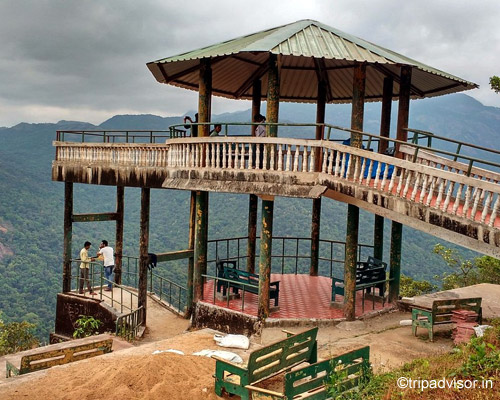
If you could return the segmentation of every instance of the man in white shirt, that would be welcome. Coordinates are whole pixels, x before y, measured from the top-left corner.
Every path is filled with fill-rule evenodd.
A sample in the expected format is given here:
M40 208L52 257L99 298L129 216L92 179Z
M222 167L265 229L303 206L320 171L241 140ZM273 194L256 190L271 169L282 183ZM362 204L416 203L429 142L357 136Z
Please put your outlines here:
M114 265L114 253L113 248L109 247L107 241L103 240L100 245L100 249L97 254L98 256L101 255L104 257L103 266L104 264L104 271L105 277L107 281L107 287L103 290L108 291L112 291L112 276Z

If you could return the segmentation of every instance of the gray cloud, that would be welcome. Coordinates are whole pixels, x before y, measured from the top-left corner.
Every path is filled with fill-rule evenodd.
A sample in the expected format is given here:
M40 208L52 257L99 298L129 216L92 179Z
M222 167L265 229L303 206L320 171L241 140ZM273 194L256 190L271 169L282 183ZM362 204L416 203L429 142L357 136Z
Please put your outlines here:
M498 73L500 33L498 26L500 11L495 0L474 2L442 0L438 1L401 2L396 0L360 1L332 0L268 2L257 0L251 2L221 1L175 1L155 0L139 1L123 0L81 1L61 0L4 0L0 5L0 126L12 125L21 121L34 122L56 121L60 119L88 120L97 124L117 113L154 113L162 115L175 115L197 107L196 93L158 84L145 66L147 62L300 19L312 18L480 84L483 88L468 93L488 104L500 106L500 97L489 90L487 77ZM214 113L249 107L248 103L218 100L214 104Z

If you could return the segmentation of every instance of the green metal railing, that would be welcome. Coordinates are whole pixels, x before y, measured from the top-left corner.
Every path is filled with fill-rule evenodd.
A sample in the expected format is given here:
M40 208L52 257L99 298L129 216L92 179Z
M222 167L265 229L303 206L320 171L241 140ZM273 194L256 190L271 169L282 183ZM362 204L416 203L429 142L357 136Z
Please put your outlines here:
M287 274L309 273L310 259L311 238L305 237L294 237L274 236L272 239L272 269L274 273ZM216 275L215 265L217 258L236 261L238 269L246 268L248 262L247 251L248 236L231 238L213 239L208 241L208 258L207 262L211 271ZM345 242L333 240L320 239L320 253L319 258L320 266L319 275L332 277L335 275L339 276L340 270L343 266L345 258ZM358 246L358 260L365 258L373 253L373 245L360 243ZM335 266L339 267L339 271L335 271ZM257 242L256 249L260 248ZM256 259L260 256L257 252ZM257 237L258 242L261 237Z
M128 313L117 318L116 323L116 336L122 337L128 341L133 341L137 337L139 329L143 325L144 315L144 307L142 306Z

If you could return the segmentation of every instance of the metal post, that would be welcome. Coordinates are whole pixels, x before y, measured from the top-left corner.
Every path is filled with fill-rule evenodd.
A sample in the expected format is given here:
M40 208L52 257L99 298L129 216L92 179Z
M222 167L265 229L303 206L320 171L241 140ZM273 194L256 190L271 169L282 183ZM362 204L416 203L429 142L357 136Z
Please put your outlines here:
M274 54L270 54L269 59L268 83L267 100L266 121L269 123L278 123L279 105L280 81L279 75L278 56ZM268 125L266 131L266 136L271 137L277 137L278 129L277 125Z
M311 255L310 276L317 276L319 269L319 252L320 230L321 208L321 198L313 199L311 231ZM324 81L319 81L318 86L317 112L316 115L316 123L321 124L325 123L326 95L326 86ZM315 161L316 159L315 171L319 173L322 162L322 154L319 147L315 149ZM323 134L324 126L317 126L316 129L315 139L319 141L323 139Z
M356 289L355 291L358 242L359 216L359 207L348 204L346 244L346 249L344 271L344 315L347 320L351 321L355 319L355 299ZM363 129L364 106L366 75L366 64L358 64L354 71L352 108L351 121L351 129L362 131ZM359 134L351 133L351 146L361 148L362 144L362 136Z
M124 186L117 186L117 198L116 209L117 217L116 221L115 250L116 255L115 259L115 263L114 274L115 283L121 285L122 281L122 267L123 245L124 219Z
M207 262L207 237L208 215L208 193L200 191L196 193L195 225L194 261L193 284L193 301L196 302L202 299L203 295L203 283L202 274L206 274Z
M193 305L193 299L194 259L193 257L190 257L188 261L187 285L187 289L186 310L185 317L188 318L191 316ZM195 235L195 219L196 197L196 192L191 190L190 206L189 227L189 232L188 247L189 251L194 249Z
M266 319L269 315L269 290L271 270L272 239L273 219L274 200L262 200L262 227L260 245L259 278L259 296L258 315L259 319Z
M139 259L139 271L138 294L138 307L142 306L144 310L143 315L143 323L146 324L147 300L147 272L148 258L149 236L150 193L150 188L141 188L141 201L140 224L140 231L139 248L140 252Z
M212 84L212 71L210 61L210 59L200 59L199 91L199 99L198 110L199 122L210 122L211 108ZM203 125L198 127L198 136L205 137L209 137L210 125Z
M72 226L73 204L73 182L65 182L65 195L64 218L64 231L63 254L63 292L71 292L71 266L72 244Z
M391 77L384 78L383 95L381 117L380 136L389 137L390 135L391 109L392 107L393 83L393 78ZM375 214L374 227L374 251L373 256L379 260L383 260L384 232L384 217ZM378 148L378 152L383 153L387 150L388 144L387 140L380 140Z
M393 221L391 229L391 238L390 261L390 278L391 280L389 286L389 302L394 302L399 299L400 279L401 251L402 245L402 233L403 227L400 223Z

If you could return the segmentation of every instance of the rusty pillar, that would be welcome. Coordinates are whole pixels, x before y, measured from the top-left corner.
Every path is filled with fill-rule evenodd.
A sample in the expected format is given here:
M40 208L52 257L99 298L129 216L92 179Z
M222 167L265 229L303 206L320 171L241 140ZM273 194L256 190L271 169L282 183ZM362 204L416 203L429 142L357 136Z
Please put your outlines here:
M400 279L401 252L402 244L402 231L403 227L400 223L393 221L391 229L391 237L390 260L390 278L391 279L389 286L389 302L394 302L399 299Z
M279 105L280 81L278 60L278 56L274 54L270 54L268 62L269 62L268 81L267 101L266 120L269 123L278 123ZM271 137L277 137L278 129L276 125L272 126L268 125L266 131L266 136Z
M257 223L257 217L258 197L252 193L249 197L248 235L247 252L247 271L254 273L255 269L256 241ZM261 102L261 81L256 79L253 83L252 100L252 122L255 122L255 115L260 114ZM251 130L251 135L255 136L256 125L252 125ZM255 155L255 148L254 153Z
M122 271L123 243L124 221L124 186L117 186L117 193L116 212L117 216L116 223L115 246L115 258L114 279L115 283L121 285L122 281Z
M319 269L319 254L320 232L321 206L321 198L313 199L311 230L311 255L310 276L317 276ZM322 81L318 81L318 96L317 103L316 124L322 124L325 122L326 96L326 84ZM316 159L315 171L320 171L322 162L321 157L322 155L319 148L315 150L315 161ZM322 140L323 138L324 126L317 126L316 129L315 140Z
M72 247L72 226L73 204L73 182L65 182L64 214L64 231L63 254L63 292L67 292L71 291L71 269Z
M249 208L248 231L248 235L247 258L247 271L253 273L255 272L256 241L257 223L258 197L252 193L249 197Z
M138 293L138 307L144 306L143 323L146 324L147 300L147 283L149 236L150 199L150 188L143 187L141 190L141 203L140 220L139 261L139 270Z
M269 288L271 271L272 237L274 200L262 200L262 226L260 246L259 277L259 296L258 315L259 319L266 319L269 315Z
M349 204L347 217L346 248L344 272L344 315L347 320L351 321L355 319L355 298L356 290L355 290L356 276L358 240L359 218L359 208ZM366 64L358 64L354 70L353 85L352 114L351 112L351 129L363 131L364 106L366 75ZM362 136L359 134L351 133L351 146L361 148L362 144Z
M187 285L187 289L186 310L185 317L188 318L191 316L193 307L193 290L194 268L194 258L190 257L188 260ZM196 197L196 192L191 190L190 204L189 227L188 250L194 250L195 234L195 219Z
M382 105L381 114L380 136L386 137L390 137L391 107L392 109L393 77L386 77L384 80ZM384 232L384 217L375 214L374 227L374 252L373 256L379 260L383 260ZM378 148L378 152L382 154L388 149L388 142L384 140L380 140Z
M208 217L208 193L203 191L196 192L195 223L194 259L193 284L193 302L196 302L202 299L203 295L203 279L202 274L206 274L207 262L207 239Z
M402 141L407 141L408 134L405 129L408 128L409 114L410 101L411 89L411 82L412 70L411 66L401 66L400 89L398 109L397 129L397 133L396 138ZM402 158L402 154L399 153L399 146L400 145L396 144L396 157Z
M211 59L205 58L200 60L199 89L199 103L198 105L199 123L210 122L211 108L212 84L212 72L210 60ZM210 125L201 125L198 130L198 136L209 136L210 129Z

